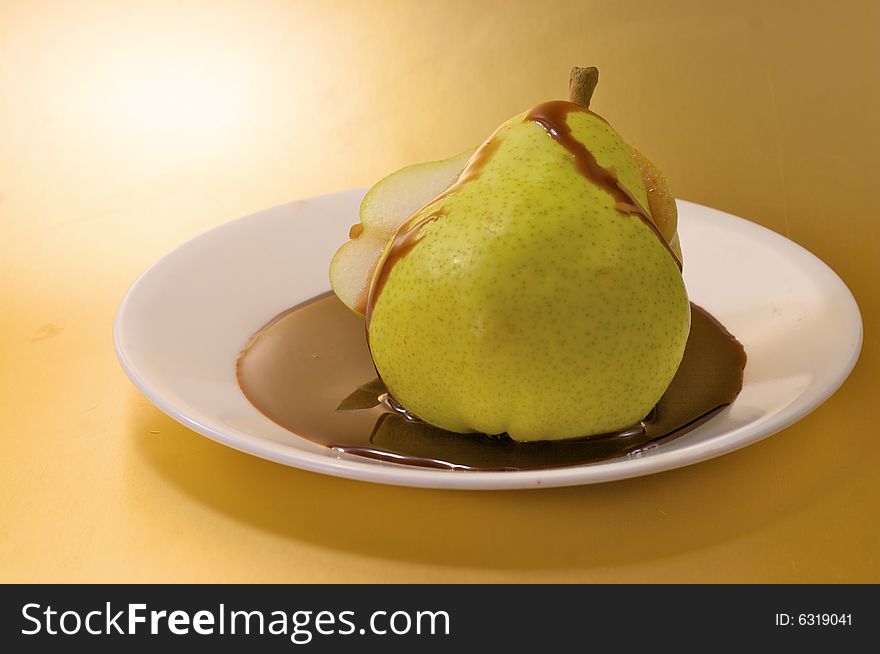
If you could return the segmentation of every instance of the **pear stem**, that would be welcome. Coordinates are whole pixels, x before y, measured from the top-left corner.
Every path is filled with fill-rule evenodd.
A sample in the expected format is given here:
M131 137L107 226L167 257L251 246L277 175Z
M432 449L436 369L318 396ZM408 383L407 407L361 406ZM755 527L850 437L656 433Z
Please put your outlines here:
M591 99L598 82L599 72L597 68L593 67L573 67L570 74L569 93L569 100L573 103L588 109Z

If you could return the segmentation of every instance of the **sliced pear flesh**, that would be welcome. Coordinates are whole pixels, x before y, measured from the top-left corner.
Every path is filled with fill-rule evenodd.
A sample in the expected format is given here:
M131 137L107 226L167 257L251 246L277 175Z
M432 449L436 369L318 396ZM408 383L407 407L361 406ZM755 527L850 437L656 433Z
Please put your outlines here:
M659 168L634 147L629 146L635 161L647 188L650 213L657 228L681 261L683 260L677 229L677 209L674 196L671 191L665 176Z
M344 304L362 316L365 312L369 289L375 267L385 246L402 223L422 207L450 187L458 178L476 148L472 148L446 160L411 165L399 170L376 183L368 192L360 206L360 222L352 226L349 232L349 240L335 253L330 266L330 281L332 289Z

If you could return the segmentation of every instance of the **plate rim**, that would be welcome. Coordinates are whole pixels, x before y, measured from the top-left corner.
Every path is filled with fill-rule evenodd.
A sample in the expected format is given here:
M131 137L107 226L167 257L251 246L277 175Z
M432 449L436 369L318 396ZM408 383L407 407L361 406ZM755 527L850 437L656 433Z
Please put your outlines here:
M641 458L622 458L603 462L547 469L515 471L461 471L428 469L346 455L335 457L310 452L255 436L231 427L225 432L199 422L174 406L141 375L125 350L123 337L126 309L142 283L169 259L196 241L236 223L259 219L261 215L276 212L300 203L353 195L362 196L367 188L353 188L284 203L224 222L181 243L155 261L136 277L121 299L114 318L112 333L115 354L123 370L138 390L165 414L190 429L210 439L239 451L295 468L350 479L407 487L466 490L505 490L585 485L632 478L688 466L732 452L774 435L805 417L832 396L848 378L857 363L863 343L864 327L858 303L842 278L820 258L799 244L771 229L730 213L683 199L676 199L677 204L709 211L724 219L743 222L817 262L837 285L844 291L857 326L856 340L850 356L833 381L803 402L793 402L771 416L763 427L746 437L740 436L752 423L745 423L707 442L695 443L684 449Z

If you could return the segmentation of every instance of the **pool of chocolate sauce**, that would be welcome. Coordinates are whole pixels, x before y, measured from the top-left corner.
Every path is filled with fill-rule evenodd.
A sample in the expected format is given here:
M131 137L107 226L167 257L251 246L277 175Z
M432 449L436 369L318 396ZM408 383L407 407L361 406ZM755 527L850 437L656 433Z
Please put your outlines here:
M354 411L336 411L341 400L376 375L366 341L363 319L350 311L331 292L282 313L258 332L244 348L236 363L237 380L248 400L267 417L295 434L334 449L376 459L426 467L468 470L520 470L561 467L589 463L633 454L686 433L732 402L741 389L746 355L740 343L704 309L692 304L692 326L683 361L669 388L643 424L616 434L556 442L518 443L505 436L459 435L419 422L413 422L383 406Z

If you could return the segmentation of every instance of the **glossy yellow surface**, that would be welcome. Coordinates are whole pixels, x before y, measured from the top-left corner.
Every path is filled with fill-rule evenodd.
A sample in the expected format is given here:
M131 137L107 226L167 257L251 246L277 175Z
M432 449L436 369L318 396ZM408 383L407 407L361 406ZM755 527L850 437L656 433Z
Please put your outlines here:
M0 2L0 484L0 581L338 581L880 582L880 439L876 425L880 256L876 194L880 164L880 6L875 2L522 2L47 2ZM796 240L830 264L851 287L862 309L867 337L859 364L841 391L808 418L766 441L709 462L649 477L588 487L522 492L448 492L376 486L303 472L235 452L185 429L154 408L125 377L112 354L111 327L117 303L138 273L175 245L227 220L296 198L368 184L403 164L449 156L481 140L504 119L544 99L564 96L572 64L599 66L603 74L593 106L664 169L679 196L748 217Z

